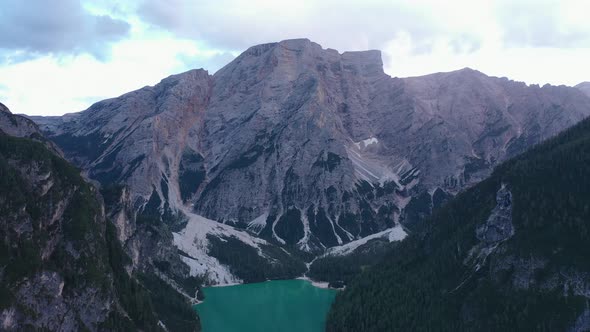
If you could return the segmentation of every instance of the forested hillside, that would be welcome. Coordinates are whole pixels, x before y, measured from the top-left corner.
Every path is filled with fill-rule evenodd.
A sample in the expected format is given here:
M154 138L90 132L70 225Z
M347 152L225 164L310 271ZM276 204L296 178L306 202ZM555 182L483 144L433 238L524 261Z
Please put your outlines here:
M456 197L437 212L406 240L396 247L378 264L364 271L337 298L328 317L327 331L487 331L530 330L545 331L586 330L590 328L590 313L588 309L588 295L590 291L590 170L590 120L586 120L562 134L499 166L488 179Z
M6 135L0 130L0 322L1 330L49 330L72 331L77 330L160 331L164 321L170 330L199 330L198 318L188 305L188 301L158 279L142 274L141 282L128 273L130 261L117 239L116 229L105 217L101 200L96 190L81 177L78 170L43 144L27 138L19 138Z

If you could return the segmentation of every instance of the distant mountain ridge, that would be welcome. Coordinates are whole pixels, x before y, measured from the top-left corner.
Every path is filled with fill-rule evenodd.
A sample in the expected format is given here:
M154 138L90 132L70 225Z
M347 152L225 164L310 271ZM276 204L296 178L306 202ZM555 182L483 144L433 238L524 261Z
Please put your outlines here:
M431 211L443 198L485 178L498 163L525 150L590 115L590 98L577 89L560 86L529 86L506 79L490 77L470 69L411 78L392 78L384 74L380 51L338 53L303 38L253 46L212 76L203 70L193 70L164 79L159 84L96 103L85 111L61 117L32 117L69 158L103 186L123 185L120 208L110 211L135 263L150 262L154 255L146 254L143 238L136 235L135 218L150 211L176 231L186 225L186 211L244 229L252 236L261 237L273 243L315 253L403 224L408 226Z

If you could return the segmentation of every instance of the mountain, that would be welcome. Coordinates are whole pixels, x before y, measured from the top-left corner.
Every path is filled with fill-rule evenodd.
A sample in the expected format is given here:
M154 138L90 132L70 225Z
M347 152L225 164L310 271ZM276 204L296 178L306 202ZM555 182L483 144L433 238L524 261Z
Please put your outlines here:
M57 146L43 135L37 124L33 121L25 117L13 114L11 112L4 104L0 103L0 132L10 136L28 138L42 143L51 151L61 156L63 155Z
M167 78L155 87L147 87L124 95L118 98L97 103L87 111L62 117L36 118L46 129L46 133L63 149L70 160L87 171L90 178L96 180L111 197L112 204L107 204L109 217L116 222L120 237L135 266L145 269L156 269L182 285L189 276L203 278L209 284L261 281L278 278L294 278L306 270L299 258L291 257L272 244L251 234L193 214L189 206L185 206L182 200L188 188L196 188L205 178L203 156L198 152L200 140L189 136L191 127L202 121L213 81L204 70L196 70ZM241 252L243 256L236 255L235 251Z
M574 87L580 90L586 94L586 95L590 96L590 82L582 82Z
M590 118L523 154L499 165L490 177L454 198L436 212L422 227L396 246L376 265L365 270L337 296L328 320L328 331L387 331L426 330L449 331L525 331L586 331L590 329L590 312L588 308L590 289L590 266L588 262L590 243L590 172L586 166L590 161Z
M114 225L106 219L102 195L81 177L78 170L63 159L48 140L44 138L34 123L23 117L11 114L5 106L0 103L0 272L0 326L3 331L30 330L74 331L125 330L163 331L163 321L172 328L197 331L199 323L187 300L165 285L145 286L153 277L143 273L141 283L130 271L130 261L119 243ZM163 293L168 300L164 302L179 313L165 316L156 302L155 292ZM177 317L182 317L182 323L178 323Z
M315 254L400 225L411 226L450 196L486 177L497 164L572 125L590 114L590 99L575 88L547 86L539 87L488 76L470 69L406 79L394 78L384 74L380 51L338 53L303 38L253 46L212 76L200 69L165 78L159 84L96 103L87 110L62 117L32 117L65 154L103 188L113 188L116 204L107 211L116 224L126 249L136 265L155 265L172 259L178 248L193 277L214 270L208 277L211 284L250 279L224 267L229 260L218 257L211 260L211 252L224 253L233 250L225 238L233 238L233 245L248 249L259 264L289 260L275 272L258 278L294 275L303 269L299 257L308 257L302 251ZM172 275L183 275L180 265L172 264ZM201 260L209 260L208 268L201 268ZM187 241L204 244L186 247ZM277 258L284 248L291 253ZM238 233L222 236L225 231ZM227 249L210 249L224 245ZM151 235L156 228L157 240Z

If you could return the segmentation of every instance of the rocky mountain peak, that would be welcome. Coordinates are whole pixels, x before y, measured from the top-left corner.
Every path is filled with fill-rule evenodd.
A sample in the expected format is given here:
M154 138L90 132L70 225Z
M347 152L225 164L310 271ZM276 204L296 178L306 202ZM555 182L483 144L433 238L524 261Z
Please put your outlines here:
M10 110L8 109L9 108L4 105L5 104L0 103L0 112L11 114Z
M4 133L11 136L29 138L43 143L53 152L61 156L61 152L54 143L46 139L41 132L37 124L32 120L20 115L12 114L8 107L1 103L0 104L0 133Z
M383 72L381 53L377 50L339 53L306 39L293 39L251 47L212 76L200 69L168 77L154 87L147 87L94 105L88 110L60 122L40 120L45 129L90 176L104 184L120 183L129 187L130 200L137 211L152 205L164 216L188 210L208 218L247 229L262 237L311 251L342 244L426 214L439 203L445 192L457 192L488 175L495 165L590 115L590 99L574 88L538 88L500 78L491 77L472 69L402 79L392 78Z
M271 77L282 76L286 82L295 79L301 74L309 74L314 73L325 74L330 71L339 72L345 67L361 72L369 70L383 75L383 65L380 51L376 50L338 53L335 49L325 49L320 45L307 39L291 39L275 43L261 44L250 48L244 52L233 61L215 74L217 81L230 77L235 81L236 75L243 75L238 77L244 79L246 75L260 79L267 77L274 73Z

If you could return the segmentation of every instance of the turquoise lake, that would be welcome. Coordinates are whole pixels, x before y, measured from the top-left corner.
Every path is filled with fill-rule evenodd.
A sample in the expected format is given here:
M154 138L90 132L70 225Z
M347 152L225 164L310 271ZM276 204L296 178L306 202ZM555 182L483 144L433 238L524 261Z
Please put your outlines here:
M324 331L327 314L336 294L336 290L318 288L303 280L278 280L259 283L220 287L212 287L204 288L205 301L195 306L201 320L203 332L297 332L304 331L309 332Z

